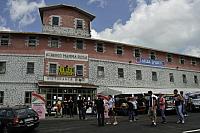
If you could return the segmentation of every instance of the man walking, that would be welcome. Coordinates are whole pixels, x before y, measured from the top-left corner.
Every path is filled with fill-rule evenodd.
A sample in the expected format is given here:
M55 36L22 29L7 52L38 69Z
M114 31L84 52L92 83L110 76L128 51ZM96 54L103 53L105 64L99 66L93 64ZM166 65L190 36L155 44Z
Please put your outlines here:
M184 116L182 112L182 105L183 99L181 95L177 93L179 92L178 91L176 88L174 91L174 98L176 110L178 116L178 120L177 123L181 123L184 124Z
M148 95L150 96L149 99L149 109L148 114L151 120L152 124L152 126L156 126L157 125L156 122L156 117L157 113L156 115L157 105L157 97L154 95L153 95L152 91L148 91Z
M98 122L98 126L104 126L104 102L102 97L98 97L98 99L96 99L95 104L96 104L97 114Z

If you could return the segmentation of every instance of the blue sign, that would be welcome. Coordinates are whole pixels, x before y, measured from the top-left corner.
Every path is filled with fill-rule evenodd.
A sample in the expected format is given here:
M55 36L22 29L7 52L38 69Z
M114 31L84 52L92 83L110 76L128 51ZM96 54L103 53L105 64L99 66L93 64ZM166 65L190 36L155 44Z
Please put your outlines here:
M137 58L136 61L136 63L141 64L155 66L163 66L164 64L164 62L159 60L146 59L142 58Z

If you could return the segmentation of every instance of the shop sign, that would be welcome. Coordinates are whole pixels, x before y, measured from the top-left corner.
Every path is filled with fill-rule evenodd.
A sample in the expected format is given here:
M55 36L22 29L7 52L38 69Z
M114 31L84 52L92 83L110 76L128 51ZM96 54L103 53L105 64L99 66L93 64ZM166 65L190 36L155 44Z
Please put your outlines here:
M67 36L71 36L84 37L90 37L90 34L88 30L78 29L63 27L57 27L47 26L43 26L43 32L45 32L55 34Z
M61 52L49 51L45 51L45 58L54 59L70 60L84 61L88 61L88 54L83 54L75 53Z
M39 119L45 119L45 114L46 110L45 105L46 101L43 95L35 93L36 92L32 92L32 100L31 101L32 105L32 109L36 111L39 117Z
M88 78L80 77L81 78L75 77L65 77L61 76L63 77L49 76L44 76L44 81L51 82L55 82L70 83L88 83Z
M159 60L146 59L142 58L137 58L136 61L136 63L141 64L155 66L164 66L164 62Z
M74 67L70 67L66 66L67 67L59 66L58 71L58 75L67 76L74 76L75 74L75 68Z

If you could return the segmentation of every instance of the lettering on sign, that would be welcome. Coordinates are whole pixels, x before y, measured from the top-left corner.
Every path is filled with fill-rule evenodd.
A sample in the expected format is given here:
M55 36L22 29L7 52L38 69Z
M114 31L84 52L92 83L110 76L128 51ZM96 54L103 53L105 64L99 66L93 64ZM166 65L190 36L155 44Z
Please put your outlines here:
M56 82L71 83L88 83L88 78L80 77L81 78L75 77L63 77L49 76L44 76L44 81L52 82Z
M88 54L84 54L74 53L60 52L49 51L45 51L45 58L56 59L71 60L84 61L88 61Z
M43 32L55 34L69 36L85 37L89 37L91 36L88 30L78 29L63 27L58 27L46 26L47 25L43 26Z
M136 63L141 64L147 65L158 66L163 66L166 64L162 61L158 60L147 59L141 58L137 58L136 61Z
M75 74L75 68L66 66L67 67L59 66L58 71L59 76L60 75L67 76L74 76Z

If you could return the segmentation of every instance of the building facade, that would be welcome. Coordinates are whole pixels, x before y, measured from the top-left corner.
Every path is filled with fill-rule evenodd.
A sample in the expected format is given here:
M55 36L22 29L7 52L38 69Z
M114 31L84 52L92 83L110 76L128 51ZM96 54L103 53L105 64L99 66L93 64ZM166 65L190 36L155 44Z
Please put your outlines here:
M200 58L163 51L122 43L96 39L92 39L90 33L91 23L95 16L83 10L73 6L63 5L56 5L52 6L39 8L42 24L43 24L42 33L22 32L10 32L0 31L0 104L3 105L30 104L31 98L31 92L35 91L46 96L47 104L53 105L57 99L65 100L72 96L75 101L79 95L89 100L94 100L96 93L106 93L111 95L124 93L129 94L144 93L150 90L156 93L172 93L174 88L188 92L200 91Z

